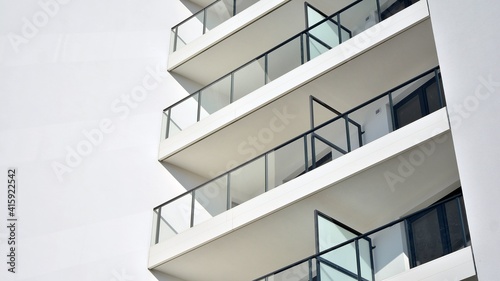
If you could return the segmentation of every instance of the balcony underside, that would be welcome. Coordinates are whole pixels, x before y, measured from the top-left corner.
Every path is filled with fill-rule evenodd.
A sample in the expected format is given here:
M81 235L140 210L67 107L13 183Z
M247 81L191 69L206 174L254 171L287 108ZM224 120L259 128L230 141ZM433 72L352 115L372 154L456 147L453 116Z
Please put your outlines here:
M159 159L184 169L207 179L249 159L278 145L310 129L308 99L310 94L317 97L341 112L348 110L438 65L431 28L429 20L424 20L427 11L416 10L411 15L417 14L415 18L393 16L394 20L400 20L407 23L399 25L399 31L383 29L366 40L368 47L362 51L357 49L356 37L345 43L350 45L339 46L306 64L290 72L209 116L176 135L161 142L160 146ZM335 117L331 113L315 112L317 119L325 120ZM418 7L418 3L399 14L404 16L406 12ZM259 144L251 144L256 137ZM416 24L418 18L424 21Z
M429 205L459 186L459 177L445 109L441 109L413 123L274 189L157 245L151 246L149 268L158 270L188 281L233 280L251 280L314 253L314 224L313 215L315 209L327 214L361 232L365 232ZM397 183L387 179L390 173L400 177Z
M168 69L172 72L190 79L204 86L212 82L284 41L302 31L306 28L304 14L304 0L265 0L257 3L198 38L169 56ZM331 14L351 3L353 1L343 0L332 1L328 0L310 0L309 3L327 14Z

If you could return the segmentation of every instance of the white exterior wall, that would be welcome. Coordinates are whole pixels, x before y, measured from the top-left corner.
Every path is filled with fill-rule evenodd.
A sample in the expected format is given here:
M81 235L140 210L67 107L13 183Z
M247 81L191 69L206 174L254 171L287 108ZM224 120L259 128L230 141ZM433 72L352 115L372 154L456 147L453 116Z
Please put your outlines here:
M437 51L441 67L452 132L471 235L473 251L479 280L498 280L498 271L500 244L498 240L500 233L500 207L499 203L500 193L498 181L498 162L500 158L498 115L500 111L500 70L498 48L500 44L500 35L498 31L498 12L500 8L500 2L493 0L487 0L479 2L462 0L457 1L445 0L429 0L430 14L436 41Z
M157 159L160 136L161 110L188 94L166 70L170 28L191 14L180 1L140 0L114 1L46 0L14 1L0 0L0 173L2 178L0 188L0 280L53 281L175 280L161 274L153 275L147 268L153 207L185 190ZM18 167L16 275L7 271L7 206L7 167ZM52 167L60 163L60 180ZM69 150L82 152L84 156L69 155ZM88 141L84 131L93 138L95 145Z

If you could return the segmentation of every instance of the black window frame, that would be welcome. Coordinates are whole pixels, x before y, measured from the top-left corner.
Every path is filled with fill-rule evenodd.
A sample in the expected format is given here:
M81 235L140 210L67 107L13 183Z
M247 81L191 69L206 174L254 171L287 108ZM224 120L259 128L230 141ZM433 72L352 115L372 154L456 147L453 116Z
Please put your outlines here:
M407 124L400 126L400 121L398 117L398 110L405 105L411 100L417 96L419 100L420 106L420 116L417 120L435 111L429 110L429 102L427 97L427 93L426 89L433 84L439 81L439 85L437 85L438 92L438 96L442 94L442 86L440 74L437 80L435 76L431 78L418 88L393 106L394 114L395 127L398 129L407 125L415 121L415 120ZM444 98L440 100L440 108L445 107L445 103Z

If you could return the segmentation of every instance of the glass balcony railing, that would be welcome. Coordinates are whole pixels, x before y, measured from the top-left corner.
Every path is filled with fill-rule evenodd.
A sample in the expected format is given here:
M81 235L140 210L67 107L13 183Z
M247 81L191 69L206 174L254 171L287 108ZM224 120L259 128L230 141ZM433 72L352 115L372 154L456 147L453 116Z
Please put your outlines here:
M318 252L314 255L301 260L254 280L255 281L321 281L342 280L373 281L384 280L419 265L436 259L466 247L470 246L470 236L462 196L455 195L436 204L373 230Z
M228 74L167 108L163 111L162 132L162 138L169 138L197 122L250 93L338 45L379 22L380 17L380 0L358 0L339 11L327 17L313 9L308 9L308 23L310 27ZM386 12L386 17L390 16Z
M399 86L325 122L317 119L318 126L255 158L209 181L154 208L155 221L153 233L154 237L153 242L158 243L172 236L209 219L299 176L387 134L444 106L443 90L440 81L439 69L435 68L424 73ZM415 100L425 102L417 107L423 110L415 112Z
M247 8L259 1L260 0L217 0L201 10L175 26L171 30L171 37L170 48L171 52L174 52L216 27Z

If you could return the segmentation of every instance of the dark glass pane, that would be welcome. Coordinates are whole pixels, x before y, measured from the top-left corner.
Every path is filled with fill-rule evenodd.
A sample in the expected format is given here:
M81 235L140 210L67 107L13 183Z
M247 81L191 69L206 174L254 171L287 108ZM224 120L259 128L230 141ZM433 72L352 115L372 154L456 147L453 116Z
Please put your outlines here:
M429 110L429 114L441 108L440 103L439 94L437 84L434 80L434 83L431 84L425 88L425 91Z
M411 229L413 238L412 245L415 257L414 265L417 266L442 256L445 254L443 250L443 242L442 240L437 210L434 209L411 223Z
M450 242L451 252L458 250L464 247L464 242L462 227L462 223L460 217L460 213L459 208L458 199L445 203L447 221L448 225L448 229Z
M463 197L460 197L460 205L462 213L462 217L464 225L466 238L466 245L469 246L470 246L470 235L469 230L468 223L466 215L465 207Z
M407 101L397 109L396 113L398 122L398 127L402 127L412 122L417 120L422 117L422 112L419 95L416 95Z

